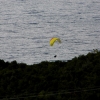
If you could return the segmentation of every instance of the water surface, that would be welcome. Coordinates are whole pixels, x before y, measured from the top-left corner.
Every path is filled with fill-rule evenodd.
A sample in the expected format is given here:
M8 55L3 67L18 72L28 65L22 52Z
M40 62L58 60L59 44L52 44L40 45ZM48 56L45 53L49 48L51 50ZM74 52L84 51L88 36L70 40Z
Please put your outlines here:
M99 49L100 51L100 1L98 0L86 0L82 1L78 0L0 0L0 59L2 59L6 61L11 61L16 60L17 62L21 62L29 64L38 63L45 60L49 61L54 60L67 60L71 59L76 56L78 56L82 54L86 54L94 49ZM49 40L53 37L58 37L61 39L62 43L60 44L56 44L52 47L49 46ZM56 59L53 55L57 55Z

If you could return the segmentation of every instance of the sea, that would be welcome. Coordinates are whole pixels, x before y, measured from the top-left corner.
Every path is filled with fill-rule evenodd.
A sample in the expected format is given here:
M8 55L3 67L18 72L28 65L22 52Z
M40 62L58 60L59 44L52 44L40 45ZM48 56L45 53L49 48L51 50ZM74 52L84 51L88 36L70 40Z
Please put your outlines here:
M72 58L77 57L81 55L85 55L90 52L94 49L96 49L100 50L100 0L0 0L0 59L2 59L7 62L11 62L16 60L19 63L25 63L29 65L33 64L40 63L43 61L54 61L58 60L65 61L71 60ZM52 37L56 37L61 39L61 43L59 43L55 42L53 46L50 46L49 42Z

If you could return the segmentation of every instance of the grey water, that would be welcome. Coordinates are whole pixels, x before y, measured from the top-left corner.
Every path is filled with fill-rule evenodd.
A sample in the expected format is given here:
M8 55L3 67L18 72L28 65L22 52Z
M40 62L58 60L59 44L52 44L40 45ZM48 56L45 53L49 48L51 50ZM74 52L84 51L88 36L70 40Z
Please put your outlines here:
M2 59L6 61L13 61L15 60L20 63L25 63L30 64L39 63L42 61L49 61L62 60L66 60L64 61L70 60L76 56L82 55L92 51L93 49L97 49L100 50L100 0L48 0L0 0L0 59ZM60 38L62 42L61 44L57 43L56 42L52 48L49 44L49 42L52 37L56 37ZM53 55L57 55L56 59Z

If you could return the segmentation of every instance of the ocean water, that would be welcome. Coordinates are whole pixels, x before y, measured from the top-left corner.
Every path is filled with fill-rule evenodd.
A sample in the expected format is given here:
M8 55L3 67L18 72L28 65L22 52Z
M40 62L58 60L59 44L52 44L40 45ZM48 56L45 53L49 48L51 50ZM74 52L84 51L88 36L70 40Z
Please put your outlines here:
M94 49L96 49L100 50L100 0L83 0L85 1L79 0L0 0L0 59L11 62L11 61L15 60L20 63L22 63L21 62L29 64L39 63L42 61L47 61L64 60L66 61L71 59L77 56L84 54L84 55L90 52ZM52 37L58 37L60 38L62 42L61 44L55 43L53 47L49 46L49 42ZM56 59L53 55L57 55Z

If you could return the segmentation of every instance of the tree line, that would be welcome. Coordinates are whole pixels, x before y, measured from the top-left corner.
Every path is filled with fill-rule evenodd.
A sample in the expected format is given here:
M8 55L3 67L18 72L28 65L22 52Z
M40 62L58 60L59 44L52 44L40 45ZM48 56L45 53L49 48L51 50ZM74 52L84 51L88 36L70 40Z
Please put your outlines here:
M100 100L100 53L99 51L97 52L93 52L89 53L86 55L80 55L79 57L75 57L71 60L67 61L56 61L52 62L44 61L38 64L28 65L24 63L17 63L17 61L7 62L3 61L5 60L0 60L0 99L3 100L11 100L9 99L16 100L52 100L50 99L57 100L92 100L90 99Z

